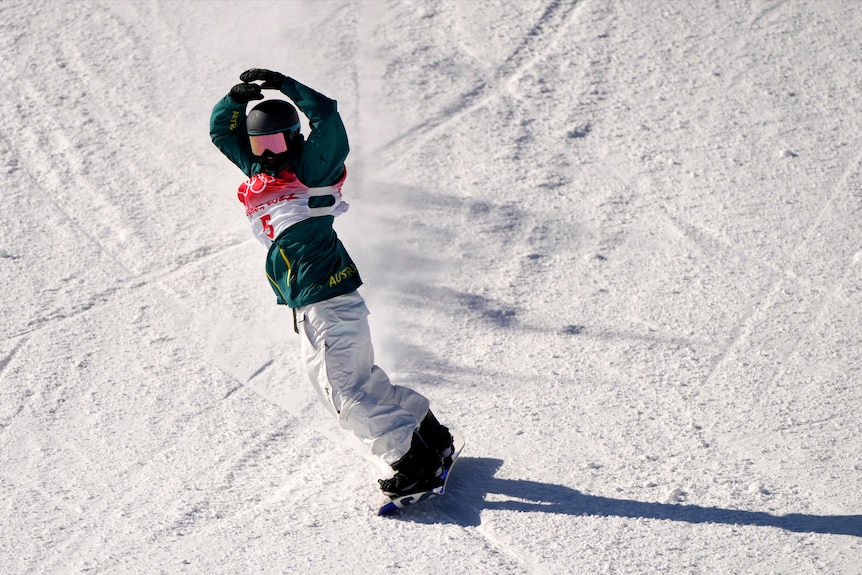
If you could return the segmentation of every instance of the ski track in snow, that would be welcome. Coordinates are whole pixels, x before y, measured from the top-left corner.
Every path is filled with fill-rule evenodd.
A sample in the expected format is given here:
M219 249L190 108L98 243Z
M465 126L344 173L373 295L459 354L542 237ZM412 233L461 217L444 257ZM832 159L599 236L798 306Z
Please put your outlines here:
M826 218L836 196L840 190L845 189L851 174L857 173L862 154L854 159L831 190L816 218L811 224L792 251L786 270L774 269L775 272L784 272L774 278L764 303L744 319L742 327L729 341L727 347L723 352L711 371L705 383L709 384L721 371L722 365L732 357L734 351L743 345L753 332L755 332L778 302L779 296L788 281L804 283L809 283L806 279L791 275L800 251L807 245L817 229L829 227L830 223ZM829 286L816 286L824 295L812 322L806 326L807 330L812 331L819 326L829 304L848 276L856 260L851 260L836 284ZM785 359L792 360L795 356L798 348L794 349ZM780 380L787 368L777 374Z
M555 48L557 38L577 25L577 15L585 0L570 2L560 0L549 3L544 12L529 32L522 38L521 42L482 84L467 93L459 95L462 102L453 109L442 110L440 114L425 121L419 125L410 127L397 137L383 145L379 151L391 157L410 153L452 124L457 122L494 99L511 92L511 84L528 69L545 56L549 50Z
M141 274L126 280L126 284L113 288L102 293L92 294L92 299L64 315L52 318L46 318L44 323L40 323L33 327L11 335L6 339L15 340L23 336L42 333L58 329L65 323L76 319L83 314L97 311L106 305L115 301L117 293L121 290L125 292L132 292L151 288L153 284L158 285L159 281L171 279L178 276L190 273L195 266L202 266L222 256L229 251L241 246L250 245L255 240L248 240L236 244L219 247L211 252L207 249L199 250L203 253L191 254L171 264L171 267ZM92 244L98 245L97 241Z
M861 573L858 560L862 534L859 377L862 354L859 110L858 12L854 2L642 3L572 0L392 2L10 2L0 5L4 117L15 120L0 136L8 196L1 229L0 388L0 573L327 573L347 569L370 573ZM289 314L275 306L260 270L263 257L233 196L242 175L214 150L205 131L210 109L245 68L277 68L337 99L351 137L349 212L337 228L363 271L379 362L393 379L427 391L436 412L468 438L448 495L391 518L377 518L374 482L383 466L331 422L305 379Z

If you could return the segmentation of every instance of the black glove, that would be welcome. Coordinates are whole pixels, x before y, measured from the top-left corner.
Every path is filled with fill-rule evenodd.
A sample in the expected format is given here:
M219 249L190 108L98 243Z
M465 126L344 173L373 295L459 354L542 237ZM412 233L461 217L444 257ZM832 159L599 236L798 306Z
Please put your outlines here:
M241 81L249 83L260 80L264 82L259 86L264 89L280 89L286 78L286 76L278 72L262 69L254 68L243 72L240 76Z
M261 94L261 85L246 83L241 83L232 87L229 93L230 96L233 101L239 104L246 104L253 100L260 100L265 97Z

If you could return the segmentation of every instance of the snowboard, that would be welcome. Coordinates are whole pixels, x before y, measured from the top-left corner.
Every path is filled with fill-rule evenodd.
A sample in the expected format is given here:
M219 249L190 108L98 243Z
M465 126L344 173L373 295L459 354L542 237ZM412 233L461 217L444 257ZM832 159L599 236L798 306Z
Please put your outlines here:
M440 478L440 484L436 487L430 490L403 495L392 499L379 508L378 513L379 516L389 515L400 509L411 506L431 498L444 494L453 468L463 449L465 444L464 438L456 432L451 431L453 438L454 452L452 456L452 461L449 465L444 466L444 470Z

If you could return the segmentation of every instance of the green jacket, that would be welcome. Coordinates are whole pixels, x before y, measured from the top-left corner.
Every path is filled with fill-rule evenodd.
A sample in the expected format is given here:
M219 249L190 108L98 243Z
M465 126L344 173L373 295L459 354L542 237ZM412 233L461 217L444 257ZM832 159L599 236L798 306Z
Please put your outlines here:
M277 176L290 172L309 188L335 185L345 174L344 162L349 152L347 135L335 101L288 77L280 89L309 120L311 131L307 139L293 144L284 163L270 171L264 170L251 151L246 128L246 105L237 103L228 95L215 105L211 115L210 134L214 144L249 177L264 173ZM355 291L362 283L357 268L333 229L334 216L312 217L287 228L270 244L266 262L266 273L278 302L296 308ZM308 202L320 202L319 198L311 198Z

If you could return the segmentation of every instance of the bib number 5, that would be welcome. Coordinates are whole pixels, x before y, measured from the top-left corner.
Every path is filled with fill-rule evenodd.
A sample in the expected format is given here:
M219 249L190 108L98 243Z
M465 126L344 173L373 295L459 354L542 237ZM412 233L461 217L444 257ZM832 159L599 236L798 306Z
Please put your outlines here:
M274 239L274 228L270 222L271 216L267 214L261 217L260 220L264 234L271 239Z

